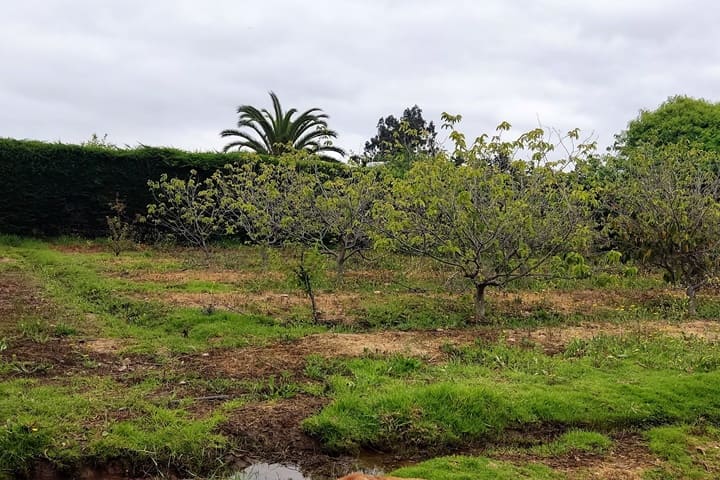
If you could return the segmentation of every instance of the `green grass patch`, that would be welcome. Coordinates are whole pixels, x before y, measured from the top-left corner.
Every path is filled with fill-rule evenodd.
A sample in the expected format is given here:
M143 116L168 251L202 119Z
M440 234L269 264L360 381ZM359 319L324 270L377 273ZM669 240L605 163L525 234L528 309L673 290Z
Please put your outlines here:
M143 410L138 418L111 424L90 445L90 455L101 461L106 461L115 458L131 458L137 464L144 464L151 468L157 464L169 465L182 470L195 471L199 470L206 471L217 464L227 443L227 438L213 432L223 417L215 416L204 419L193 419L184 411L163 408L148 404Z
M607 335L599 335L591 339L580 339L572 341L567 347L564 354L565 358L585 358L590 360L594 366L611 368L629 362L634 362L648 369L668 369L690 373L695 371L706 372L717 370L720 366L720 349L717 342L690 336L685 338L671 337L656 333L643 334L638 332L619 336Z
M559 438L552 442L536 446L531 448L530 452L537 456L546 457L555 457L570 454L585 453L601 455L607 452L611 447L613 442L608 436L601 433L589 431L573 429L563 434Z
M122 458L133 464L149 468L155 465L170 465L188 469L206 468L217 459L218 453L226 444L226 439L215 432L216 425L224 419L219 413L203 418L194 418L180 407L177 399L157 396L158 379L148 378L130 386L102 377L69 378L66 384L44 385L35 380L15 380L0 382L0 471L0 479L4 475L10 478L19 473L27 472L35 460L43 457L61 467L73 467L90 459L103 460Z
M537 464L518 466L510 463L482 457L453 456L432 459L414 466L404 467L393 472L392 475L400 477L420 478L428 480L514 480L518 479L533 480L558 480L566 478L546 466Z
M468 359L437 366L427 366L398 376L391 373L387 360L363 359L348 362L352 374L331 377L332 394L336 399L319 414L304 422L305 429L332 450L356 450L359 446L392 450L453 447L495 440L507 429L540 429L547 425L608 431L613 429L659 425L680 421L694 421L699 418L720 419L720 371L708 368L702 357L677 369L657 365L651 369L636 358L615 359L606 365L593 356L577 358L550 357L537 351L499 345L491 347L476 347L478 352ZM675 339L656 338L657 346L647 352L660 351L665 343Z
M14 380L0 383L0 416L4 423L0 424L0 472L9 475L15 472L28 470L31 461L42 454L60 463L71 461L81 454L82 444L86 434L82 427L83 420L103 410L102 401L96 404L93 400L98 399L93 394L77 392L68 387L54 386L43 386L34 381L26 380ZM99 390L96 394L103 395Z
M716 479L720 474L720 428L700 423L696 425L665 426L651 429L645 433L651 451L667 463L651 471L646 475L650 479Z

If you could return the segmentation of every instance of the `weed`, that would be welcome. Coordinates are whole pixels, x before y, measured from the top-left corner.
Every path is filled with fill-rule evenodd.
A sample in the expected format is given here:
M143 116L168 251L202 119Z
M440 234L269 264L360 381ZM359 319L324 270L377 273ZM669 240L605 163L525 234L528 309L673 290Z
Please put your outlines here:
M75 327L68 325L64 323L59 323L54 325L52 330L53 336L57 337L61 337L77 335L79 331Z
M48 363L42 362L18 361L16 360L8 363L11 370L15 373L22 375L44 374L53 369L53 365Z
M570 430L562 435L556 440L552 442L534 447L529 450L534 454L543 457L555 457L563 455L583 453L598 454L604 454L612 447L612 440L605 435L595 432L580 430Z
M37 318L35 319L29 319L20 323L19 328L22 336L29 339L35 343L42 344L47 343L51 337L51 329L45 320Z
M263 381L252 384L251 389L252 394L264 400L270 399L291 398L301 391L300 385L293 380L291 372L282 372L278 377L271 375Z
M110 209L114 214L111 216L106 216L106 221L108 229L108 240L115 256L119 256L121 252L131 247L133 243L133 238L135 235L135 230L133 226L127 219L126 204L120 198L119 194L116 194L115 201L109 205Z

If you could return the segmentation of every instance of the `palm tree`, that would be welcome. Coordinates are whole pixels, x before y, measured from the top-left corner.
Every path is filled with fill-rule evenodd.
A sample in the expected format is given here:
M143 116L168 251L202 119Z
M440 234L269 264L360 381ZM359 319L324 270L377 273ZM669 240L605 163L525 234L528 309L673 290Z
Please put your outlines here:
M250 105L240 105L237 110L239 116L238 129L227 129L220 132L221 137L241 137L225 145L223 151L228 151L236 147L240 149L246 148L258 153L272 155L278 155L294 149L299 150L305 149L318 154L334 152L345 156L345 152L340 148L332 145L330 139L338 137L336 131L328 129L326 119L329 117L318 108L312 108L293 118L298 110L293 108L284 113L277 97L273 92L269 92L273 103L274 115L264 109L260 110Z

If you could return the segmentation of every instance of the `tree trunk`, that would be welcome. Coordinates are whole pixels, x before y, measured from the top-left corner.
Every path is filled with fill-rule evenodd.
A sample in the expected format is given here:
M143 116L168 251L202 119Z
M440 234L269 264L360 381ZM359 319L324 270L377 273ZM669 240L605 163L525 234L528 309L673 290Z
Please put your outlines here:
M266 244L261 244L260 247L260 253L262 264L262 269L267 272L269 269L269 246Z
M315 324L319 323L319 313L317 308L316 301L313 289L312 289L311 285L308 284L307 293L310 299L311 303L312 314L313 322Z
M203 265L207 267L210 263L210 260L212 255L212 251L210 247L206 241L202 239L200 246L203 253Z
M302 250L299 264L296 270L296 273L304 291L309 298L311 303L312 317L314 323L318 323L319 319L319 313L317 307L315 296L312 284L312 280L310 274L305 266L305 250Z
M482 284L475 284L475 294L474 298L475 308L475 317L474 319L475 323L486 323L485 302L485 293L486 285Z
M696 298L696 288L693 286L687 286L686 292L688 299L688 314L691 316L696 316L697 314L696 305L697 307Z
M337 253L336 262L336 285L342 285L344 277L344 264L346 260L346 249L344 245L340 247Z

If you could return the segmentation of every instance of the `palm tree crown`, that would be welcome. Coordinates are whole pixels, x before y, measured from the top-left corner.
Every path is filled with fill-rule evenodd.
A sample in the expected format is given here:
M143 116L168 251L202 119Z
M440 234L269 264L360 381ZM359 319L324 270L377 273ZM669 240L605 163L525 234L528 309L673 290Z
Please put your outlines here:
M261 154L278 155L293 149L300 150L305 149L315 153L335 152L341 155L346 153L340 148L332 145L330 139L338 137L336 132L327 128L327 115L318 108L312 108L293 118L298 110L293 108L284 113L276 94L269 92L273 103L274 115L265 109L259 109L250 105L240 105L237 110L239 117L236 129L227 129L220 132L221 137L240 137L226 145L222 151L226 152L236 147L240 149L245 148Z

